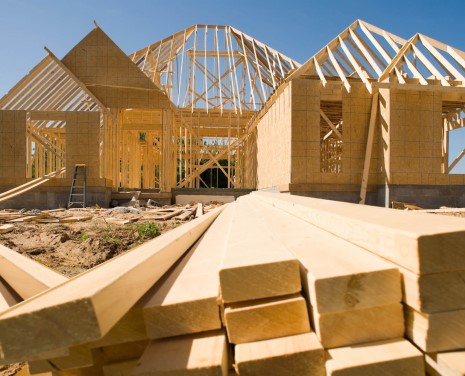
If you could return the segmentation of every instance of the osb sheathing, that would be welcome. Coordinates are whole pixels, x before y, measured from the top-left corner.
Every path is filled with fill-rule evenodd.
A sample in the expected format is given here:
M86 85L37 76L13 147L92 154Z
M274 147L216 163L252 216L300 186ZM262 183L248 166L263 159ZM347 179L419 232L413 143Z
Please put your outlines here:
M26 111L20 111L6 110L0 112L0 176L3 184L19 184L25 181L26 171Z
M291 88L288 84L259 121L257 128L257 189L273 187L277 187L284 184L288 184L291 178L291 136L292 126Z
M73 178L74 168L75 164L86 164L86 174L88 178L99 178L100 154L99 142L100 122L100 113L92 112L66 112L66 166L68 166L66 173L66 178Z
M62 59L63 64L75 74L86 86L107 108L169 108L169 100L156 86L126 55L100 28L95 28Z

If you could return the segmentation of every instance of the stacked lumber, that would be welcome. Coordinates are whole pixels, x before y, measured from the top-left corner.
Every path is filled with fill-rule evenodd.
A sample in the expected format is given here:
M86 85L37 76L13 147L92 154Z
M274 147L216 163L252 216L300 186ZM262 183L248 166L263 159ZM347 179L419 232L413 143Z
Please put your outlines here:
M462 219L451 217L439 217L421 213L412 213L315 199L266 193L259 193L252 195L257 199L298 217L322 229L349 241L389 261L399 269L402 275L404 313L407 337L424 352L436 356L441 352L448 352L465 348L465 285L462 280L465 275L465 225Z
M137 375L270 375L419 375L425 375L425 360L428 372L433 375L463 375L464 351L463 291L459 283L465 259L465 223L459 219L267 193L255 193L203 215L134 249L38 295L25 298L14 288L25 301L17 304L19 298L7 293L9 281L0 268L0 292L13 306L0 314L0 363L29 361L28 375L78 376ZM450 292L435 279L441 278L454 286Z
M281 369L280 374L285 375L305 374L318 375L324 374L324 355L322 346L311 331L306 300L302 294L299 262L286 246L280 242L244 199L234 204L234 212L224 257L219 275L220 281L220 300L224 322L230 343L235 344L235 367L241 375L269 374L273 370Z

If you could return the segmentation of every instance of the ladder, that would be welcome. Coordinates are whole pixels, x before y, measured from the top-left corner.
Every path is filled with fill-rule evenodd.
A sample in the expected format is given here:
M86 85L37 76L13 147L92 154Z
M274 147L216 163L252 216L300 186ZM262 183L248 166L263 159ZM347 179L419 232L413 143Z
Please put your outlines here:
M76 164L74 169L74 173L71 187L70 192L68 204L68 208L70 208L74 205L79 205L83 208L87 207L86 206L86 164Z

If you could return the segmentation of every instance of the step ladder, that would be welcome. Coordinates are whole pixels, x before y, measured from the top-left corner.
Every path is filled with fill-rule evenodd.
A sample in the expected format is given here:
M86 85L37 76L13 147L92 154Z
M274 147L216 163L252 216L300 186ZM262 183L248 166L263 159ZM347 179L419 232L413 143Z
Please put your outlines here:
M74 169L74 173L71 187L70 192L68 204L68 209L74 205L78 205L85 209L86 205L86 164L76 164Z

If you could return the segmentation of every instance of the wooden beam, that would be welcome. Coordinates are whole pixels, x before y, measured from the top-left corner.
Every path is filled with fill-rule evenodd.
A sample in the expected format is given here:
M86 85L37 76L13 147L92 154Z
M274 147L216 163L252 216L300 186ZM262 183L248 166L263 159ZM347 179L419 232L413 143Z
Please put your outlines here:
M22 299L1 276L0 278L0 312L1 312L17 304L22 301Z
M23 299L27 299L44 291L61 284L69 280L60 274L25 256L0 244L0 275Z
M327 46L327 51L330 61L334 67L336 71L344 85L345 89L346 87L347 92L350 92L350 85L338 62L334 56L331 50Z
M107 263L100 265L92 270L62 284L58 287L38 296L19 306L15 307L0 315L0 342L2 346L0 357L2 363L9 363L26 359L31 355L98 339L105 335L130 309L134 304L198 239L223 209L220 207L195 220L181 226ZM125 300L119 299L123 291ZM45 330L48 336L40 336ZM136 282L138 289L132 288ZM79 324L79 331L75 328Z
M223 332L218 331L200 334L173 338L151 342L137 364L131 375L135 376L164 375L211 375L228 376L228 355L226 338Z
M293 214L318 227L330 232L385 258L401 266L418 274L424 274L456 270L465 270L465 254L463 250L465 243L465 232L462 221L458 218L442 216L438 217L423 213L413 213L376 207L303 197L261 192L254 192L253 195L266 202L272 202L275 206ZM448 244L448 250L445 254L442 244ZM382 238L383 242L378 241Z
M94 100L94 102L98 104L101 109L109 114L109 111L100 101L87 87L80 79L76 76L46 47L43 48L48 52L50 56L60 67L62 69L73 79L80 88Z
M459 310L447 312L441 312L428 314L417 311L408 306L405 306L406 337L415 343L415 345L425 352L430 353L448 351L465 348L465 310Z
M448 173L450 173L460 161L463 157L465 154L465 149L463 149L460 153L448 167L447 172Z
M223 256L226 238L232 218L232 207L227 207L189 252L156 290L144 297L143 310L146 327L149 338L155 339L220 329L222 325L219 317L217 299L218 299L219 281L218 273Z
M244 205L239 205L237 201L234 205L234 218L230 231L230 236L226 248L225 256L219 274L222 300L227 303L252 300L295 293L300 291L301 287L298 261L285 247L273 240L272 234L260 223ZM249 288L254 285L254 289Z
M373 94L372 101L370 118L369 122L366 148L364 166L362 177L361 189L360 196L360 204L364 205L366 200L366 195L368 183L372 152L374 137L377 115L378 101L379 93L377 92Z
M382 340L400 338L404 335L405 330L402 304L397 303L385 305L360 308L336 312L323 313L319 313L313 310L313 319L316 333L324 348L331 348L354 345Z
M227 329L229 341L234 344L239 344L306 333L310 332L310 326L307 307L305 300L300 294L292 295L261 300L230 304L226 306L224 311L225 323Z
M306 375L325 375L325 354L323 348L314 333L303 334L274 339L241 344L235 345L235 364L240 375L271 375L273 374L283 376Z
M357 346L344 347L328 350L328 360L326 364L328 376L353 376L362 374L371 375L379 374L392 375L402 375L421 376L425 375L423 354L405 339L390 340L370 343Z
M342 135L337 128L326 115L323 111L324 110L320 109L320 115L330 127L340 140L342 140Z
M362 69L359 63L352 54L344 42L341 38L339 38L339 42L344 52L347 56L349 60L359 76L359 77L365 85L367 89L370 94L372 93L372 88L371 84L366 76L365 72Z

